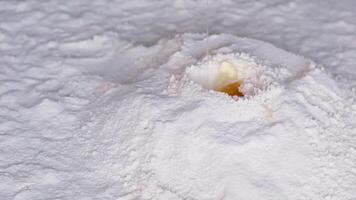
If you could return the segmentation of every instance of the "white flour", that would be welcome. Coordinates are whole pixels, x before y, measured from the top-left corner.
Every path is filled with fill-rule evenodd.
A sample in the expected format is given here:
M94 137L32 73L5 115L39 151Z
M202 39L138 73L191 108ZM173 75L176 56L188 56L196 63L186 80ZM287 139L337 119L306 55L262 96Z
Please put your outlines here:
M0 1L0 200L46 200L50 199L71 200L138 200L155 199L166 200L274 200L279 199L356 200L356 90L355 71L356 39L356 3L351 0L336 2L330 0L256 1L236 0L208 1L169 0L153 1L136 0L66 1ZM224 84L239 80L238 88L243 95L232 97L219 91Z

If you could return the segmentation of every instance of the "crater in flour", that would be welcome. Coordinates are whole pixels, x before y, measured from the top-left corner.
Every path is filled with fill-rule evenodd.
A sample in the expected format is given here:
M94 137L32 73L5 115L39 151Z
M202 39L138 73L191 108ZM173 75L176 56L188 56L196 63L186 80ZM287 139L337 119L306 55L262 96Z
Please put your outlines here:
M200 85L204 88L228 94L228 95L236 97L252 96L265 89L272 83L272 78L263 73L264 67L256 62L246 54L230 54L226 55L222 54L218 54L209 59L187 68L186 70L186 74L190 80Z

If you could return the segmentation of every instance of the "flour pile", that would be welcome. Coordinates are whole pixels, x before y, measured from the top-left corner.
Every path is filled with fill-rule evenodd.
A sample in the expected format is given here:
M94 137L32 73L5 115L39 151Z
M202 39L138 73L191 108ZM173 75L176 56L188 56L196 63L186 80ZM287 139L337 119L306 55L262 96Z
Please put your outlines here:
M141 81L134 83L136 90L119 95L123 89L118 88L111 92L107 98L120 97L111 107L112 114L105 120L98 122L99 129L93 129L113 141L112 146L104 149L98 156L105 156L109 162L98 168L104 175L121 182L120 187L125 198L156 199L282 199L319 198L321 193L327 195L332 187L334 197L345 199L353 197L354 186L341 187L345 182L354 180L345 167L352 161L354 153L351 147L342 146L339 140L333 140L341 132L352 135L355 131L354 125L355 113L354 99L345 99L344 90L338 87L322 68L317 66L311 61L284 51L264 42L225 35L213 35L208 40L215 45L211 49L212 55L204 58L205 46L201 44L207 39L200 35L184 35L173 40L183 42L180 51L173 52L166 63L140 77ZM240 87L245 96L241 97L233 96L209 89L216 75L219 66L224 60L234 64L243 82ZM335 160L334 154L345 156L343 160ZM172 45L172 40L161 44L162 49L166 45ZM190 53L194 49L195 56Z
M23 1L0 1L0 200L267 200L356 200L356 25L356 1L306 0L263 0L259 1L237 0L210 1L170 0L150 1L146 0L50 1L27 0Z

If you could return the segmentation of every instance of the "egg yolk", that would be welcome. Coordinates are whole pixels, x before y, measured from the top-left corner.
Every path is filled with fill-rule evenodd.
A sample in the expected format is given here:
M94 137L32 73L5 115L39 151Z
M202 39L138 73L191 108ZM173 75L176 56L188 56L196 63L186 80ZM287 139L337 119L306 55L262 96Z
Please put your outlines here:
M218 91L223 92L231 96L244 96L244 94L240 91L240 87L242 82L238 79L238 74L233 64L227 61L223 61L220 65L218 71L218 75L215 84L215 90Z

